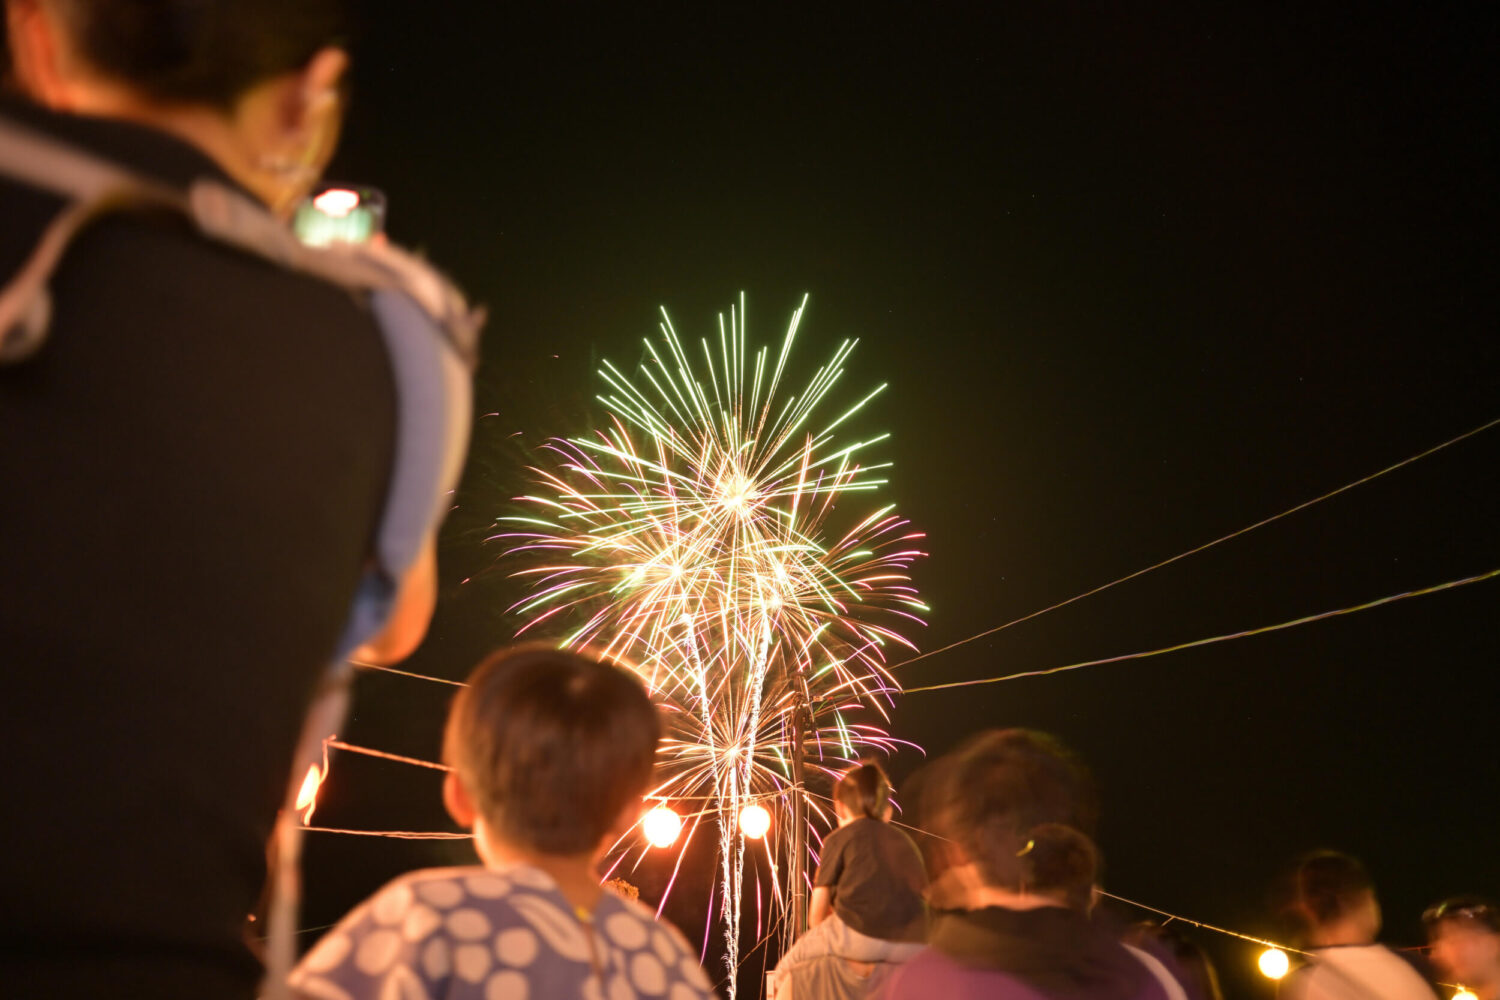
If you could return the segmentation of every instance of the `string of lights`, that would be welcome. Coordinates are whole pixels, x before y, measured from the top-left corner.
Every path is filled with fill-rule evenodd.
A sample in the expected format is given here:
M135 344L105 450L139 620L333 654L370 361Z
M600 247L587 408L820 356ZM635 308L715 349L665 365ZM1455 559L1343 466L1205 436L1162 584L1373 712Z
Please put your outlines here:
M1313 954L1288 945L1195 919L1096 888L1096 895L1167 918L1165 923L1178 922L1254 944L1265 949L1258 959L1258 967L1267 978L1280 979L1291 970L1289 954L1312 960ZM659 804L646 812L641 821L648 842L655 847L666 848L676 841L686 820L717 813L711 809L680 813ZM418 841L470 840L473 834L456 832L369 830L305 826L304 831ZM445 765L356 745L330 738L324 743L328 747L432 769L449 770ZM741 826L746 836L756 839L766 836L771 816L762 808L748 824L742 813ZM740 967L779 930L785 914L777 914L766 935L742 955L736 967ZM1455 991L1450 1000L1474 1000L1473 995L1457 984L1439 983ZM892 820L892 824L922 835L944 839L939 835L908 823ZM829 801L829 797L810 793L814 797Z

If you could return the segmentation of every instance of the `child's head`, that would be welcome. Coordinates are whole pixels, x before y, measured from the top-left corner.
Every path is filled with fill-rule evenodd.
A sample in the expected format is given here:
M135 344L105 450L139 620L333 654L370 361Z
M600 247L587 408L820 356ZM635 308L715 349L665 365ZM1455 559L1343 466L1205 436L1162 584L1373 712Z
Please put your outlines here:
M889 800L890 788L888 779L877 763L864 763L850 770L836 783L834 790L834 799L842 814L850 819L864 818L882 820Z
M500 651L479 665L452 704L445 734L444 755L469 809L455 807L453 789L448 794L450 809L462 823L471 811L493 835L514 846L545 855L572 856L594 852L629 812L633 816L651 777L660 730L658 715L638 679L629 672L574 652L533 645Z

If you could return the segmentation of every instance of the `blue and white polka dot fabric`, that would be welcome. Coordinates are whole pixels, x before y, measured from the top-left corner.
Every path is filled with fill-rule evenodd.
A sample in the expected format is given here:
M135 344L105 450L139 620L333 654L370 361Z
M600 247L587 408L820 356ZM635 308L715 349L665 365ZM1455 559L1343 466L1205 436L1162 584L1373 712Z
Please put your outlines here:
M605 892L588 924L579 920L548 874L535 868L519 866L499 872L473 867L419 871L393 881L350 914L306 955L290 978L294 993L307 1000L545 1000L577 997L583 1000L706 1000L715 995L693 951L673 926L657 922L649 909Z

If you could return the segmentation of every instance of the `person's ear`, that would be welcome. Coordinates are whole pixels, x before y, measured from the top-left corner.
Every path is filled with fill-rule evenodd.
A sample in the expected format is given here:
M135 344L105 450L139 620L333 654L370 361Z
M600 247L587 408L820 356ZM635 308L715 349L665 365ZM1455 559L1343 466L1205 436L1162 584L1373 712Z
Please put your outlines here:
M348 54L340 48L326 47L317 52L296 76L295 85L286 91L282 108L284 127L292 134L311 135L332 126L336 132L340 108L340 88L349 65Z
M35 0L5 0L6 26L14 76L22 92L43 106L57 110L69 110L71 106L70 94L60 71L58 39L58 27L43 6Z
M477 810L456 771L448 771L443 784L443 800L448 813L459 826L465 829L472 829L477 815Z
M301 69L266 80L241 97L232 114L233 126L254 175L246 180L276 214L288 217L298 201L309 193L331 159L338 142L342 113L339 86L348 66L348 58L341 48L320 49Z

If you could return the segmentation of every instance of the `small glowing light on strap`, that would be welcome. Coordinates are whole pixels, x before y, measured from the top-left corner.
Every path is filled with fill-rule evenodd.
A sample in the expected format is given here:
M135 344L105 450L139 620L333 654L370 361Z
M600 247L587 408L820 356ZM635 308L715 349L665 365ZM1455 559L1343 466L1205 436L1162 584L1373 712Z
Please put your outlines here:
M330 217L339 218L345 217L359 205L361 200L359 194L353 190L337 188L331 188L316 196L313 200L314 205L322 212Z

